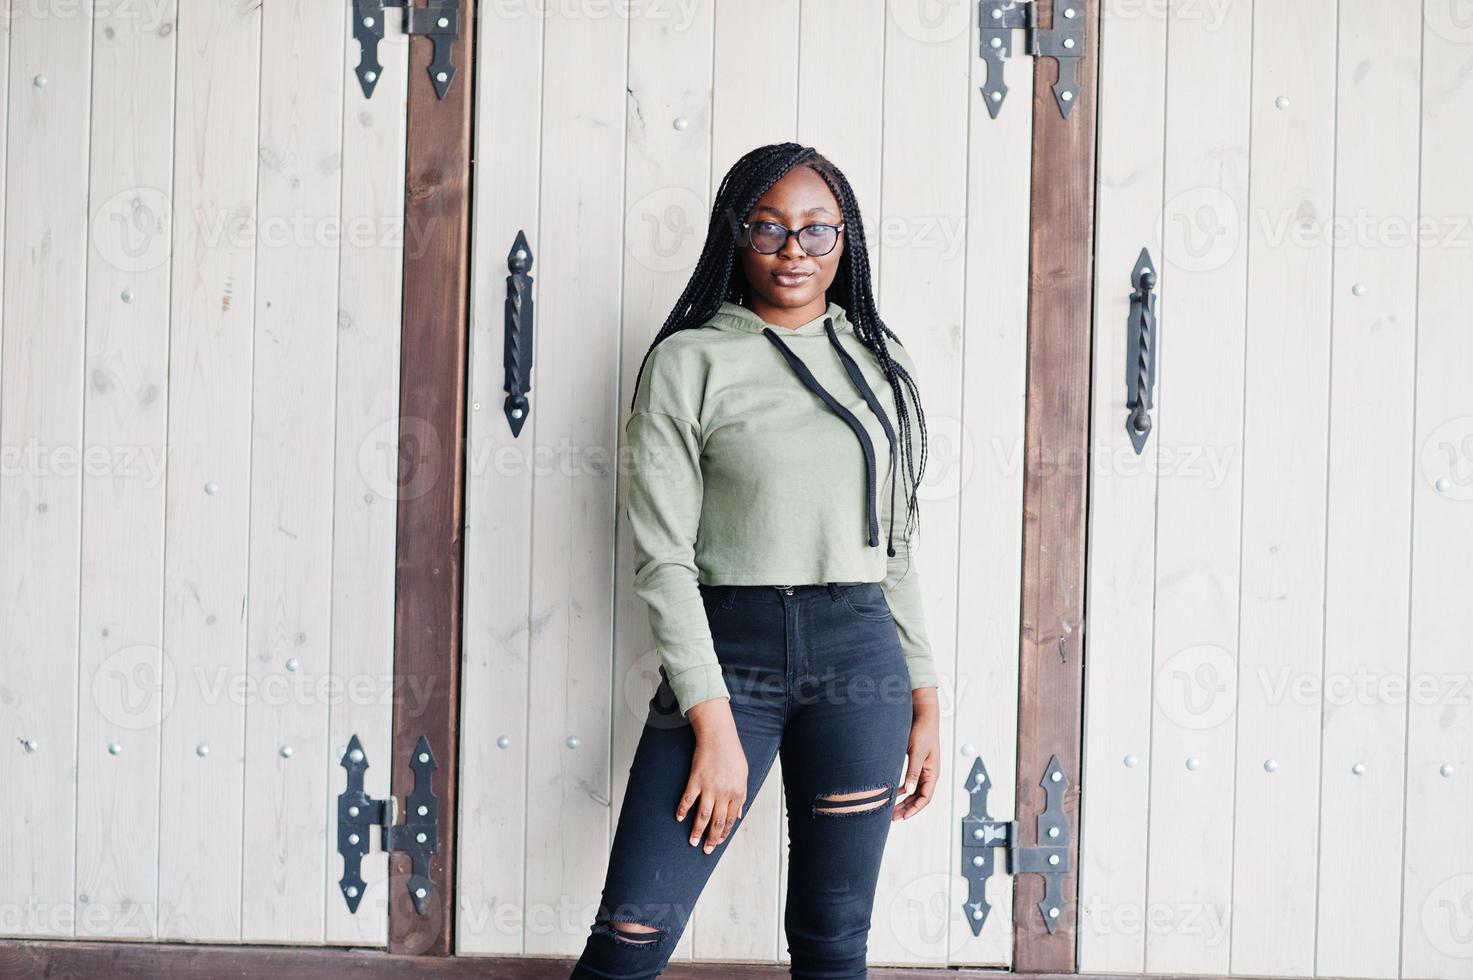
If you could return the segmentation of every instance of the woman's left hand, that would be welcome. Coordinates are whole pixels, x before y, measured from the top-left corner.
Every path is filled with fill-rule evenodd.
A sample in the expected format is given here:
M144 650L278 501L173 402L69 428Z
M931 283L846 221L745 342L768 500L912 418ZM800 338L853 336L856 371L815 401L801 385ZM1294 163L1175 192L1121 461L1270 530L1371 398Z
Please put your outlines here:
M913 693L913 720L908 746L908 764L903 790L908 796L896 804L892 812L892 820L907 819L926 807L933 797L940 774L940 714L936 688L918 688Z

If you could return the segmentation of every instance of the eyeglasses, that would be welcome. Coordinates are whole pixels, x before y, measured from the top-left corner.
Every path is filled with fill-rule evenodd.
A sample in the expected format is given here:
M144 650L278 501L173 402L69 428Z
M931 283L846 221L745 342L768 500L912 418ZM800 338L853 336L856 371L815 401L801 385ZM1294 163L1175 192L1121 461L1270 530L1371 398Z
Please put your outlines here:
M837 225L822 223L811 224L798 229L791 229L779 223L765 220L753 223L743 221L742 228L748 245L759 254L775 254L784 248L790 236L796 235L800 246L805 253L811 256L821 256L829 254L835 247L844 224Z

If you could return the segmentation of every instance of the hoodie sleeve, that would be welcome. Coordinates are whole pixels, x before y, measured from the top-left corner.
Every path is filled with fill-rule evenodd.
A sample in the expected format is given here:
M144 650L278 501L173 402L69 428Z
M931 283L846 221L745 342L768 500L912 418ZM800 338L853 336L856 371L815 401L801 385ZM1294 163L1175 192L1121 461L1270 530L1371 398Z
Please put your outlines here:
M927 687L939 687L940 679L928 638L924 619L921 583L916 560L918 530L913 530L908 538L901 533L906 521L906 500L908 489L903 463L895 486L894 505L896 536L894 544L896 555L887 559L887 572L882 585L895 622L909 673L912 690ZM891 356L920 384L913 363L902 345L891 343ZM917 420L911 409L912 446L918 449L920 437L915 428ZM882 526L888 526L890 502L888 489L883 495L886 511Z
M730 697L715 650L699 587L694 552L702 507L701 430L688 406L672 395L671 386L678 382L657 350L646 363L646 375L625 429L631 471L626 499L634 557L633 591L648 604L652 634L667 677L684 717L694 705L713 698Z

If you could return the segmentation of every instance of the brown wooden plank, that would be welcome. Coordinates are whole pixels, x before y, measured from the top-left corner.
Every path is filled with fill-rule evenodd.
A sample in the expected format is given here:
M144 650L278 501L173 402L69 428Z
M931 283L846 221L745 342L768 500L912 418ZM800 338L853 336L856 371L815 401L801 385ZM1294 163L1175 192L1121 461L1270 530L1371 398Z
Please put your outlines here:
M1040 782L1052 756L1058 756L1068 783L1064 808L1070 825L1069 868L1063 882L1064 904L1051 935L1038 908L1045 893L1041 876L1025 873L1014 880L1014 969L1021 973L1071 972L1076 969L1078 821L1082 746L1084 597L1091 356L1093 220L1097 79L1098 1L1083 0L1086 42L1079 69L1080 89L1069 119L1061 117L1052 87L1057 80L1057 61L1039 58L1035 63L1028 330L1028 375L1025 435L1024 519L1018 763L1016 812L1022 844L1036 845L1036 821L1046 802ZM1053 25L1054 0L1037 0L1039 23Z
M387 954L381 951L270 946L216 946L89 942L36 942L0 940L0 980L30 980L43 976L51 980L196 980L202 976L218 980L267 977L277 980L463 980L493 978L516 980L566 980L575 964L572 958L526 957L440 957ZM660 975L671 980L777 980L790 975L786 964L761 965L740 963L695 964L674 962ZM989 980L999 980L1021 974L987 969L903 968L873 967L868 974L875 980ZM1030 980L1127 980L1134 975L1030 974ZM1181 976L1178 980L1207 980Z
M407 763L419 737L427 736L438 763L432 785L439 800L438 847L429 871L435 888L426 916L418 915L407 890L411 862L400 853L389 856L389 948L392 953L448 956L452 950L458 754L459 665L463 566L462 555L464 447L469 271L469 215L474 25L472 0L459 0L460 30L452 52L457 71L445 100L438 99L427 70L434 49L426 37L411 40L407 126L397 546L396 564L394 749L392 791L402 801L412 789L413 774Z

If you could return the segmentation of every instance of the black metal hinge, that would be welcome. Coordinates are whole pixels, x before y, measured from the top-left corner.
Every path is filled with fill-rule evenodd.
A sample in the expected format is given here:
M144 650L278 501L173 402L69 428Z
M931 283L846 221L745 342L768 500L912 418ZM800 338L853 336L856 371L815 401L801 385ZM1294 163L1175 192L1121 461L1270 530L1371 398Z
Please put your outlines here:
M426 7L413 6L414 0L352 0L354 15L354 35L361 47L361 57L356 73L366 98L371 98L377 82L383 73L378 57L378 46L384 35L384 11L386 7L402 7L404 11L404 33L411 36L426 36L432 41L434 48L428 72L439 99L445 99L456 72L451 56L452 46L459 36L459 13L458 0L430 0Z
M339 885L351 912L356 913L366 887L361 875L361 860L369 852L370 826L381 826L381 849L385 852L403 852L410 856L412 873L408 885L417 913L424 916L435 887L429 876L429 858L437 851L438 800L432 789L432 775L437 765L426 736L419 737L410 764L414 776L412 792L406 797L405 823L398 824L395 797L378 800L366 796L362 778L369 764L356 733L350 741L341 763L347 771L347 788L338 796L338 850L344 860L344 873Z
M1046 893L1038 907L1050 934L1054 933L1064 909L1062 881L1069 868L1069 829L1063 810L1063 797L1067 782L1056 754L1051 760L1041 781L1047 804L1037 820L1037 839L1048 843L1029 847L1019 846L1018 821L993 820L987 812L987 794L992 784L980 756L968 776L966 787L971 799L970 813L962 818L961 871L968 882L969 893L962 909L975 936L979 935L991 910L985 894L985 884L995 871L994 849L1004 849L1007 857L1006 871L1011 874L1035 873L1043 875Z
M1079 63L1085 49L1085 0L1055 0L1053 10L1053 26L1046 29L1037 24L1037 4L1032 0L979 0L980 54L987 64L987 82L981 89L984 101L992 118L996 118L1008 90L1004 80L1003 60L1012 55L1013 30L1022 29L1025 35L1025 53L1035 57L1052 57L1058 61L1058 80L1052 88L1061 114L1066 120L1079 96L1080 84Z

